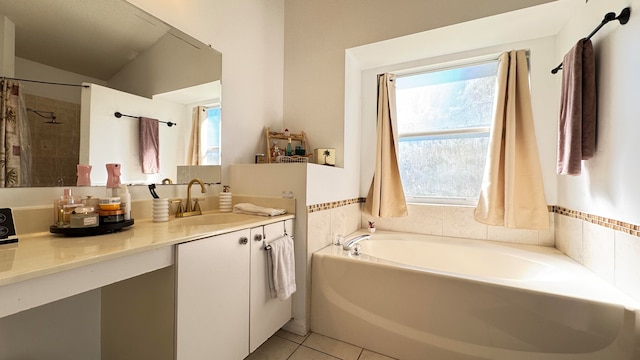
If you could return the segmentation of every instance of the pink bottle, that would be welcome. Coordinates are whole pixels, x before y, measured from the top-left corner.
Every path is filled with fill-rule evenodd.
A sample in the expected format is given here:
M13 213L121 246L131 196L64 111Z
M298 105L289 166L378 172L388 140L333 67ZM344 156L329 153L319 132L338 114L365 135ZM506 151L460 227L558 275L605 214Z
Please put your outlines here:
M121 165L116 163L106 164L107 173L108 177L106 185L107 188L116 189L120 187L121 183L120 179L121 171Z
M90 178L92 166L90 165L82 164L78 164L77 167L77 186L91 186L91 180Z

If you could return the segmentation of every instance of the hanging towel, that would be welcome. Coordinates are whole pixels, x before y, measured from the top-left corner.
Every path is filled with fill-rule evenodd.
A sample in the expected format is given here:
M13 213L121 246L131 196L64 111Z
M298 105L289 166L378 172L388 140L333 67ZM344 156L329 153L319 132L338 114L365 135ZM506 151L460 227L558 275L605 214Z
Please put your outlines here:
M591 40L580 40L563 58L563 71L560 116L559 124L557 173L563 175L579 175L581 171L581 161L589 159L594 155L596 146L596 138L597 104L595 60Z
M159 173L159 123L157 119L152 119L144 117L139 117L139 128L140 160L143 174L155 174Z
M267 267L269 284L271 297L281 300L286 300L296 291L295 274L295 268L294 245L293 240L290 235L285 234L284 236L269 243L267 254Z
M233 210L234 213L246 214L250 215L269 216L274 216L281 215L286 213L286 209L279 209L263 207L248 203L241 203L234 205Z

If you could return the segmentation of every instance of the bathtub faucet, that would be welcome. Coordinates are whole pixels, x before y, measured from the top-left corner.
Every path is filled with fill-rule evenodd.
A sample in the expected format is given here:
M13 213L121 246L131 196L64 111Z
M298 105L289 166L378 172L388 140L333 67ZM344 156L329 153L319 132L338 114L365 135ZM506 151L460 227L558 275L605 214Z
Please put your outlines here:
M364 234L355 237L345 242L343 246L343 250L350 250L354 245L363 240L369 239L370 238L370 234Z

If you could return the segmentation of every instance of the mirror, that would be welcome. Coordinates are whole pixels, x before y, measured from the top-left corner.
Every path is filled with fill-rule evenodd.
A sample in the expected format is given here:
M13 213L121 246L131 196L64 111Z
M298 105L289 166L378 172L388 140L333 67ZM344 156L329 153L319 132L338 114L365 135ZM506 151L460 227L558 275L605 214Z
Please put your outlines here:
M159 183L165 177L177 182L177 166L186 165L186 155L191 129L191 109L196 105L220 107L221 53L159 20L124 0L65 0L31 1L0 0L0 13L3 23L13 24L15 31L0 30L0 56L16 60L0 66L0 76L68 84L92 84L88 87L52 85L35 82L21 82L31 140L31 186L75 186L77 163L87 163L93 166L91 176L92 184L100 185L106 181L105 162L136 164L123 173L123 183ZM115 118L115 110L136 117L143 116L176 123L171 129L160 122L160 173L152 175L142 174L137 155L128 149L128 158L100 158L100 154L114 154L113 147L123 143L138 142L136 118ZM108 132L90 136L90 126L99 129L99 121L109 121ZM168 106L164 103L172 103L170 112L162 112ZM103 111L99 114L94 113L99 106ZM105 144L96 144L95 137ZM10 47L15 38L15 48Z

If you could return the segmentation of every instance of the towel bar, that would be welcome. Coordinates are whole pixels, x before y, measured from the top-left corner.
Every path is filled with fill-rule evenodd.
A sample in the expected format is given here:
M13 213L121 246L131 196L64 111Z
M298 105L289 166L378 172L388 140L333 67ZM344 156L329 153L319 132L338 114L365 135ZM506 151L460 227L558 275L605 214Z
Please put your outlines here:
M264 250L267 251L271 250L272 248L270 244L263 240L264 244ZM285 232L282 236L278 237L276 239L269 241L275 241L285 237L289 235Z
M622 10L618 16L613 12L610 12L605 15L602 21L588 36L583 39L583 41L587 41L596 33L607 23L614 20L618 20L621 25L626 24L629 20L631 9L630 7L627 7ZM557 67L551 70L551 74L555 74L562 69L563 63L560 63Z
M140 119L140 117L131 115L123 114L119 112L115 112L114 115L116 118L120 118L123 116L138 119ZM177 124L173 122L168 122L166 121L156 120L160 123L166 123L168 127L176 126Z

